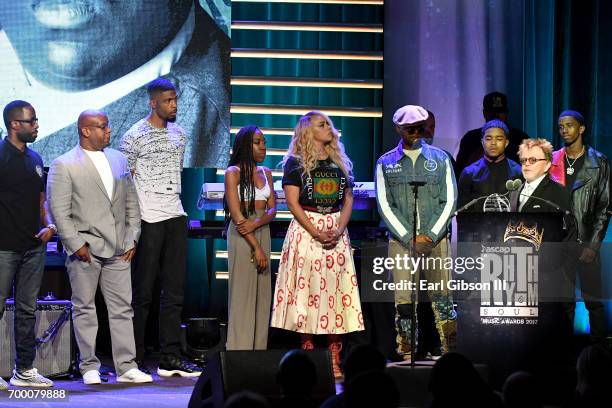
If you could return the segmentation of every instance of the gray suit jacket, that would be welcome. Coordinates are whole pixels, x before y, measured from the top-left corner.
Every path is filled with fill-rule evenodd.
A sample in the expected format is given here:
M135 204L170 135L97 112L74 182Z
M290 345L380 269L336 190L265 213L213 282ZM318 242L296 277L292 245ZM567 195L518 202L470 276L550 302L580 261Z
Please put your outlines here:
M54 160L51 165L48 176L47 193L49 207L63 244L70 256L87 243L92 254L104 258L122 254L134 247L134 242L138 240L140 233L140 213L137 196L128 166L127 159L121 152L110 148L103 149L110 164L114 179L113 198L108 196L102 180L94 164L79 145Z

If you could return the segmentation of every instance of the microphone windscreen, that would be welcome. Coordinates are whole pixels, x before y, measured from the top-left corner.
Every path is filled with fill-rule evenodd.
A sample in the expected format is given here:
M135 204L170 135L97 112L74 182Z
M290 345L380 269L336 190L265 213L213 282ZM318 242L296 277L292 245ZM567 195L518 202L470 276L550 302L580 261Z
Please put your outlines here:
M511 191L513 191L515 189L514 186L514 181L512 180L507 180L505 184L506 190Z
M513 182L513 184L514 190L518 190L523 184L523 182L519 179L515 179Z

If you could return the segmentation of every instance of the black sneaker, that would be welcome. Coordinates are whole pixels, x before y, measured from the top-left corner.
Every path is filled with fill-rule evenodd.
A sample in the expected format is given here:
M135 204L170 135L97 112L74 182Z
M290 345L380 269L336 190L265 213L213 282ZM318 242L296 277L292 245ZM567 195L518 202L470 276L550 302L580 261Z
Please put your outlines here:
M441 357L444 353L443 354L443 349L440 347L434 347L428 354L428 359L430 359L434 361L436 361L441 358Z
M160 377L170 377L176 374L182 377L197 377L201 375L202 371L198 366L187 360L174 356L166 357L165 355L160 361L157 373Z
M428 353L422 350L418 350L415 354L415 361L422 361L427 360L428 354Z
M140 360L137 360L135 361L137 365L139 370L144 373L150 375L151 373L149 369L145 366L144 361Z

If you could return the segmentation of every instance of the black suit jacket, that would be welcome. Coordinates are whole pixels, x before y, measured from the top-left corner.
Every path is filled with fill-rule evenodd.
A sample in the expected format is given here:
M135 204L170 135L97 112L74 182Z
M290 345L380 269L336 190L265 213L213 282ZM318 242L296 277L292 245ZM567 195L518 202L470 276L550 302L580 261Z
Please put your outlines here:
M527 213L552 212L564 212L564 222L567 232L564 240L572 242L576 240L576 230L575 219L571 213L570 194L568 190L560 184L554 181L547 175L546 175L531 195L520 211ZM519 190L514 192L510 195L511 211L519 211L519 207L520 203L519 198L524 188L524 186ZM555 204L558 208L542 200L550 201Z

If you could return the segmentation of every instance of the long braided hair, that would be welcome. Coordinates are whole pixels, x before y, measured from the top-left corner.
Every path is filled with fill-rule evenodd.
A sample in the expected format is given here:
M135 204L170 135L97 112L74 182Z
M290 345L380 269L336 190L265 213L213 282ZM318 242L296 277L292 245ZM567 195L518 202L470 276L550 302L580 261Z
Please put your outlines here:
M240 169L239 188L240 211L244 217L248 218L250 214L255 213L255 186L253 180L253 171L257 164L253 156L253 137L255 133L262 132L257 126L251 125L241 127L235 138L232 149L232 153L229 161L228 166L236 166ZM230 215L229 208L226 198L224 198L225 223L229 225Z

